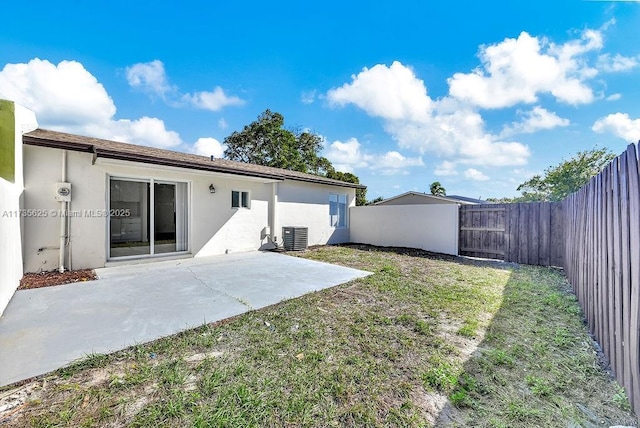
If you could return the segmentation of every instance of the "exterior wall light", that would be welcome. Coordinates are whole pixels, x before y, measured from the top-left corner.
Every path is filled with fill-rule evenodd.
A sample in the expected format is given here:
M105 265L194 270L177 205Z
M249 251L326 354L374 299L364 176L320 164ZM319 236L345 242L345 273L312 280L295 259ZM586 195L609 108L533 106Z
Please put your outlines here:
M215 188L213 184L210 184L209 189L210 193L213 194L216 192Z

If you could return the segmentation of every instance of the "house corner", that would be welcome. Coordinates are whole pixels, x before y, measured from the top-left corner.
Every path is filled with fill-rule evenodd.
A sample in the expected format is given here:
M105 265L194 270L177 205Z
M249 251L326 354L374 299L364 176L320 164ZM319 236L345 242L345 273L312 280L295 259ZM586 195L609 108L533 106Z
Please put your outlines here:
M37 129L37 121L33 112L11 101L0 99L0 315L2 314L19 285L23 272L22 247L22 220L21 201L24 188L23 173L22 134Z

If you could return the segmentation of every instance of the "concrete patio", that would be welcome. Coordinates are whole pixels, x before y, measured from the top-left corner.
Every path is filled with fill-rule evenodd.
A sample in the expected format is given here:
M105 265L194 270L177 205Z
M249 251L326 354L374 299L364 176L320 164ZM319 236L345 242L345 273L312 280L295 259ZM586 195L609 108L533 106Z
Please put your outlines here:
M370 274L364 271L273 253L252 252L211 257L158 262L107 268L96 270L100 280L38 289L17 291L0 320L0 387L51 371L92 353L107 353L177 333L181 331L264 307L314 291L331 287Z

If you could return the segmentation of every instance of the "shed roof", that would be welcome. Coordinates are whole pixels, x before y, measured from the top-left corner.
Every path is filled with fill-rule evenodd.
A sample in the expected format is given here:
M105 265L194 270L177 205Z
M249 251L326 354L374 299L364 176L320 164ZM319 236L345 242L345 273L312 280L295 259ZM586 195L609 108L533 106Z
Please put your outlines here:
M222 159L214 159L204 156L102 139L48 130L42 129L37 129L23 135L23 144L91 153L97 158L105 158L190 169L279 180L291 180L353 188L367 188L363 185L345 182L311 174L301 172Z
M439 201L443 203L465 203L459 201L450 199L446 197L429 194L413 191L409 191L383 200L374 204L375 205L384 205L389 202L395 200L402 198L409 195L421 197L425 199Z
M487 204L491 202L488 202L488 201L476 198L472 198L463 196L455 195L446 195L447 198L459 201L467 202L475 204Z

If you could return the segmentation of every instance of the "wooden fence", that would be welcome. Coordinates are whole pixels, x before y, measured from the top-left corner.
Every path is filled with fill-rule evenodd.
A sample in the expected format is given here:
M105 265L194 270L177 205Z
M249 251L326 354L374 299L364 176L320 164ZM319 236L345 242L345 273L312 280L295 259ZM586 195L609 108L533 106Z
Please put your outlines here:
M584 311L589 328L600 344L610 363L617 381L624 387L631 404L636 412L640 409L640 195L638 160L635 145L630 145L625 152L617 158L580 190L566 198L563 205L566 228L564 270Z
M531 203L476 205L465 205L460 207L460 216L459 251L461 255L499 259L504 261L543 266L563 266L564 250L564 217L562 213L562 203L537 202Z

